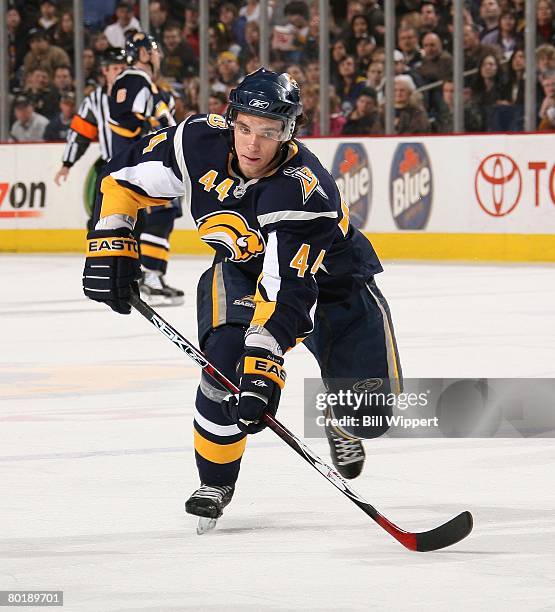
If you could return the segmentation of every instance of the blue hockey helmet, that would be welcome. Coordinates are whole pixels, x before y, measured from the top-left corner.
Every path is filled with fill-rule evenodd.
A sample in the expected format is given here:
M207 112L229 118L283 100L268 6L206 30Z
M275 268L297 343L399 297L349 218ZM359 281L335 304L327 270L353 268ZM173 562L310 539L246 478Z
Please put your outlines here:
M237 88L230 91L229 102L226 117L228 125L233 129L236 116L240 112L282 121L283 126L281 141L290 140L293 136L297 119L302 113L302 106L298 84L286 73L276 73L262 67L247 75Z
M125 51L127 62L130 65L134 64L138 59L140 48L144 48L148 52L158 49L158 45L155 39L151 36L143 32L135 32L126 39Z

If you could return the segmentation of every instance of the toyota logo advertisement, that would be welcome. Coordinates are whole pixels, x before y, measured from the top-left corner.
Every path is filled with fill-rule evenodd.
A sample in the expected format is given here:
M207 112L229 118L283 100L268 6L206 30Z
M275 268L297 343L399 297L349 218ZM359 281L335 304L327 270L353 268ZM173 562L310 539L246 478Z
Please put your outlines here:
M476 172L475 179L475 189L477 201L484 212L493 217L503 217L512 212L519 203L522 193L522 173L512 157L501 153L495 153L482 160Z

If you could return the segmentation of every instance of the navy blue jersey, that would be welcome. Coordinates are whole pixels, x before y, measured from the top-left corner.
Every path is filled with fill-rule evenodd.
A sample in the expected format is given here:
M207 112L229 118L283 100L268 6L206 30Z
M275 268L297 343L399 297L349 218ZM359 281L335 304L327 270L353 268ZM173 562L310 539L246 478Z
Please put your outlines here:
M217 261L226 260L238 266L256 281L255 308L251 324L264 326L276 339L284 351L311 332L316 302L343 299L382 268L370 242L357 230L349 225L348 207L342 200L334 180L308 148L294 140L287 143L278 167L262 178L248 180L242 177L232 157L230 131L221 115L196 115L177 126L161 130L143 139L113 159L102 182L101 218L116 214L137 218L137 208L155 205L177 196L183 196L194 220L201 239L215 249Z
M156 86L152 81L147 73L142 70L131 67L123 71L116 79L112 88L109 100L110 119L109 123L112 131L122 137L132 140L140 138L144 128L154 114L155 96L158 92Z

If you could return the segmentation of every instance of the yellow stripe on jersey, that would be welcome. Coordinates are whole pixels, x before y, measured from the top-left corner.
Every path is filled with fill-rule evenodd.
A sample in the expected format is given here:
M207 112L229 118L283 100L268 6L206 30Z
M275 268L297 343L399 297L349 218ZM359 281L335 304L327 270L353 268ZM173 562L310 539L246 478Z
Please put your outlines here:
M112 123L109 123L109 126L112 131L120 136L127 138L133 138L140 134L141 130L141 126L137 127L134 131L116 125Z
M161 247L157 247L141 242L141 255L165 261L168 261L169 257L168 251Z
M167 199L154 198L142 195L121 185L111 176L107 176L102 180L100 189L103 195L100 218L115 214L121 214L130 216L136 219L138 210L150 206L163 205L167 203Z
M203 458L214 463L221 464L231 463L241 458L244 452L246 445L246 437L236 442L229 444L218 444L206 439L195 429L194 432L194 448Z

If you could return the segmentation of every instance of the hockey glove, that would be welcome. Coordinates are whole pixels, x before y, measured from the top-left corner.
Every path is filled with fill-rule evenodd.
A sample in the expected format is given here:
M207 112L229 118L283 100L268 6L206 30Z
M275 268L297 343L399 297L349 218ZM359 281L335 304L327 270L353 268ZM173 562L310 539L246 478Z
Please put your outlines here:
M93 300L105 303L118 313L128 314L132 311L128 302L131 296L132 289L138 293L137 281L141 276L140 272L139 255L137 243L131 235L128 227L110 230L94 230L89 232L87 236L87 256L83 276L83 289L86 296Z
M286 376L283 366L283 359L264 349L247 347L239 363L238 369L240 374L240 394L227 396L222 403L222 408L225 415L245 433L257 433L266 427L261 418L265 410L275 415L278 407L281 391L284 385Z

